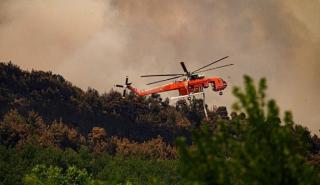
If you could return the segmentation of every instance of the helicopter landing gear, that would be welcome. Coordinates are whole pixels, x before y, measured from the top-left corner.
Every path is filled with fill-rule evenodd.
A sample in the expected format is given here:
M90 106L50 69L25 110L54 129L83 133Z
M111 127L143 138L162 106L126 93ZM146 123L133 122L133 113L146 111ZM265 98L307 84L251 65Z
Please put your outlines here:
M221 91L220 90L219 95L223 95L223 92Z

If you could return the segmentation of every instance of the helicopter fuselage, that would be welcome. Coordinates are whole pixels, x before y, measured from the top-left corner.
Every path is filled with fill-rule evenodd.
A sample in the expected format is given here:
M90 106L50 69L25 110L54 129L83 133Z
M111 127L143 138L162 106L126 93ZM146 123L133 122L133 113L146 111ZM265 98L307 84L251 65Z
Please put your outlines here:
M221 92L223 90L227 87L227 83L221 78L217 77L212 77L206 78L203 76L199 76L195 78L186 79L181 81L177 81L163 85L158 87L152 88L148 90L140 90L129 85L128 88L129 89L136 94L140 96L146 96L151 94L155 94L169 91L178 90L179 94L179 96L187 95L195 93L203 92L203 89L207 88L211 85L213 91L217 92Z

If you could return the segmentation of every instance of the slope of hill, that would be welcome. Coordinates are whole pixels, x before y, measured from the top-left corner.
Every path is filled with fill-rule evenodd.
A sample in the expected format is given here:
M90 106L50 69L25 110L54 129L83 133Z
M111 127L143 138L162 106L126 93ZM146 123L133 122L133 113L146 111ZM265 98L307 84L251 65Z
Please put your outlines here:
M124 137L140 142L156 137L159 135L163 137L166 142L173 143L176 137L181 135L188 136L190 135L187 129L192 124L201 122L203 118L201 111L200 102L196 103L191 108L185 105L183 101L178 103L177 107L170 106L168 100L162 100L158 94L147 98L143 97L138 97L131 94L127 97L123 99L120 93L112 90L107 93L100 94L94 89L90 88L86 91L84 91L65 80L61 75L53 74L52 72L34 71L26 71L11 63L0 63L0 118L3 119L3 116L10 110L14 109L26 117L30 111L34 111L42 117L45 122L49 123L55 120L60 121L79 130L82 134L87 134L92 128L97 126L105 128L109 135ZM199 109L199 111L194 111L194 109Z

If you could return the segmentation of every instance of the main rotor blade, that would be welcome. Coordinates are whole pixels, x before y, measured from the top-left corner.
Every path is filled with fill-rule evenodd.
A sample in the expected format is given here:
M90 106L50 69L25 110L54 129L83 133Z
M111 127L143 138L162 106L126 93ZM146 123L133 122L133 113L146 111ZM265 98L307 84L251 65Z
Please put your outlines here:
M121 88L125 88L123 87L125 86L121 85L116 84L115 86Z
M183 74L161 74L157 75L143 75L139 77L152 77L165 76L174 76L185 75Z
M225 56L227 57L224 57L213 62L209 63L209 64L202 67L192 72L193 73L197 72L211 65L221 61L229 57L230 56Z
M226 65L220 66L208 69L200 71L197 71L197 73L200 73L212 70L221 68L234 65L235 64L228 64Z
M184 76L186 75L181 75L179 76L178 76L166 79L153 82L146 84L149 85L157 83L171 80L179 78L183 76Z
M189 73L184 63L185 62L180 62L181 65L183 69L186 74L190 74Z

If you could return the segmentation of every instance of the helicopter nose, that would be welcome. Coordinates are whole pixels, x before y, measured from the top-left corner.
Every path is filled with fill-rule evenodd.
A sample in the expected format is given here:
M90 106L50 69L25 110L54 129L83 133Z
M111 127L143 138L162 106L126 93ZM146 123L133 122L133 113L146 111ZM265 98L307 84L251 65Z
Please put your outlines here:
M227 86L227 82L223 80L222 79L223 82L223 84L224 90Z

